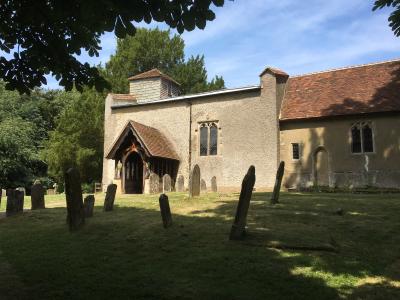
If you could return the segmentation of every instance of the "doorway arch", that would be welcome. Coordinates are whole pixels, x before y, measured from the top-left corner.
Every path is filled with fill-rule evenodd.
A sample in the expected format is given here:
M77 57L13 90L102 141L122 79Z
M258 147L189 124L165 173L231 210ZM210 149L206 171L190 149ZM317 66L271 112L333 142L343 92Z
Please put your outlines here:
M320 146L314 151L313 160L314 185L317 186L330 186L330 175L329 156L328 152L325 147Z
M128 153L123 162L123 182L124 192L127 194L139 194L143 193L143 187L144 183L143 178L144 178L143 173L144 169L143 166L144 166L142 157L135 151L131 151L133 152Z

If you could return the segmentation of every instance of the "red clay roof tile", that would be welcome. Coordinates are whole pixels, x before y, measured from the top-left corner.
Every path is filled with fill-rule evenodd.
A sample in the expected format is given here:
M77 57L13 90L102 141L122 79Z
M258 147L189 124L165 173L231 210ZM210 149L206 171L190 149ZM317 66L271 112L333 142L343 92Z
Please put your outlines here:
M280 121L290 120L316 118L347 115L382 112L389 112L393 111L400 112L400 61L387 62L335 70L289 78L286 93L282 105Z
M158 130L152 127L144 125L140 123L133 121L129 121L122 132L115 141L107 153L106 158L110 159L114 159L118 149L123 143L127 136L128 132L132 130L138 137L139 141L151 157L158 157L171 159L179 161L179 157L175 151L172 145L166 137Z
M120 101L135 101L137 100L135 96L130 94L111 94L111 95L113 99L113 100Z
M151 78L155 78L160 77L173 82L178 85L180 85L179 83L169 76L163 73L159 70L155 68L154 69L138 74L134 76L129 77L128 80L130 81L142 79Z

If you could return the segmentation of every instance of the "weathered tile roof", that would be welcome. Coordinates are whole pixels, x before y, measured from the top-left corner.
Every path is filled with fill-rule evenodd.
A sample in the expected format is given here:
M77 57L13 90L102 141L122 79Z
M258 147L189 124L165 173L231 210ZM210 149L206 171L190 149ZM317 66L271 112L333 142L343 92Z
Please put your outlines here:
M179 83L169 76L163 73L159 70L155 68L154 69L138 74L134 76L129 77L128 80L131 81L141 79L151 78L155 78L160 77L173 82L178 85L180 85Z
M111 95L113 99L113 100L120 101L135 101L137 100L135 96L130 94L111 94Z
M152 127L150 127L134 121L130 121L130 123L134 129L140 137L145 145L145 146L152 156L172 159L179 160L179 156L176 153L172 145L168 139L158 130Z
M168 139L158 130L152 127L144 125L140 123L133 121L129 121L122 132L114 143L105 158L113 159L116 152L124 140L130 129L135 134L146 151L151 157L158 157L172 159L179 161L179 157L175 151L174 148Z
M284 76L285 77L289 77L289 75L285 72L279 69L271 67L268 67L263 70L263 72L259 75L261 76L268 72L270 72L276 75Z
M289 79L284 99L282 105L280 121L290 120L316 118L382 112L400 112L400 60L341 69L294 77Z

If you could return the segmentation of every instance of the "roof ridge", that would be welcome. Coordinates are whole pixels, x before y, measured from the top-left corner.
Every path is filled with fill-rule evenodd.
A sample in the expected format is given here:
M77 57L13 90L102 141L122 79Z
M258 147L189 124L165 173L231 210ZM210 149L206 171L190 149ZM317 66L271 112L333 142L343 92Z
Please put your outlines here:
M389 63L396 62L400 62L400 58L396 58L396 59L389 60L378 62L363 64L356 65L343 67L328 69L326 70L313 72L292 76L289 78L296 78L314 75L327 73L345 70L359 68L365 67L372 66Z

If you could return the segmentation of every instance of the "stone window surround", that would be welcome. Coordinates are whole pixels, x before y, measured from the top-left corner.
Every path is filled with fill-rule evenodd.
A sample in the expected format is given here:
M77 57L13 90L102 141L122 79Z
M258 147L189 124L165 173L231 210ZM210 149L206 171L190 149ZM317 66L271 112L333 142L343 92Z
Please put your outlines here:
M376 133L375 123L373 121L367 120L357 120L359 121L355 121L350 124L348 133L349 137L349 146L350 154L355 156L362 155L375 155L376 153L375 133ZM372 131L372 141L373 151L371 152L364 152L363 134L361 129L360 131L361 135L361 152L353 152L352 149L352 130L354 126L359 126L360 130L364 125L369 125Z
M293 162L297 162L301 160L302 158L302 150L303 146L301 142L293 142L289 145L291 145L290 150L290 156ZM294 158L293 144L294 145L297 144L298 146L298 152L299 158Z
M201 158L216 157L221 156L221 148L220 141L221 137L220 130L221 132L221 127L218 120L213 120L209 121L201 121L198 122L197 121L198 125L195 131L195 132L199 133L197 135L198 144L197 149L197 156ZM210 129L213 124L217 127L217 154L213 155L209 155L210 147ZM207 134L208 132L207 141L207 155L200 155L200 131L201 127L205 127L203 126L207 127Z

